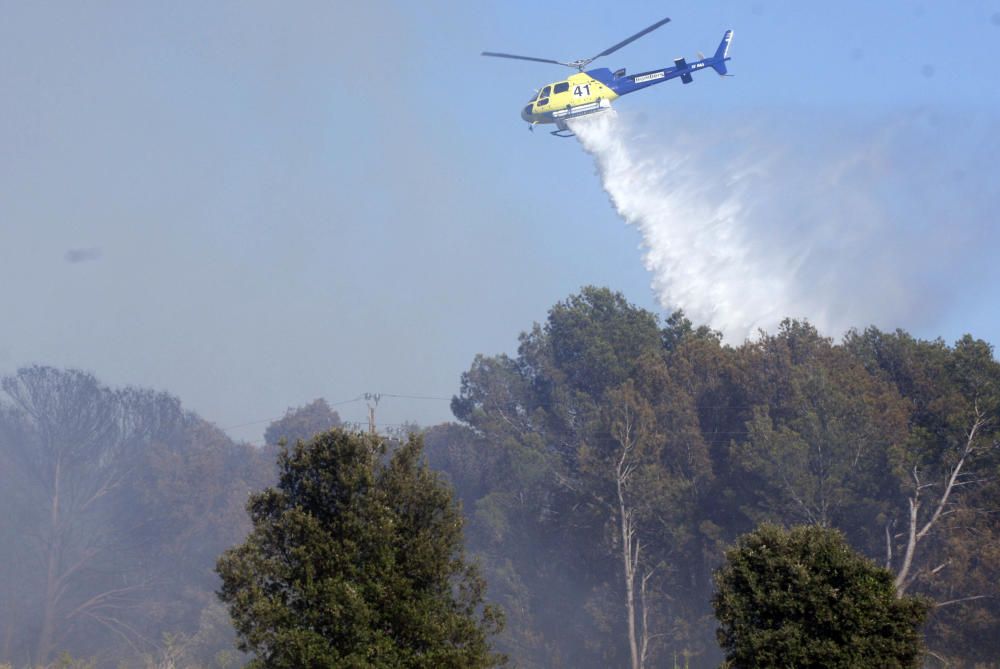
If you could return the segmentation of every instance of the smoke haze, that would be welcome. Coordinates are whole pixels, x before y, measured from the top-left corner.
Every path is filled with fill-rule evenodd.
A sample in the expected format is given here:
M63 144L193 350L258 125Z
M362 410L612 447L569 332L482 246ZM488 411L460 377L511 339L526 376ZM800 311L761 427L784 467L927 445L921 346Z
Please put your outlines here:
M975 284L993 270L990 257L998 239L988 222L999 199L996 185L984 173L997 133L975 121L954 122L921 111L879 123L831 123L819 132L792 118L766 125L750 120L738 129L721 127L708 120L659 120L655 123L609 113L579 119L572 125L584 149L593 156L604 188L620 216L641 233L644 259L657 299L667 309L683 309L695 323L709 323L734 344L754 334L758 328L772 329L785 317L807 318L828 335L839 335L851 327L932 327L965 298L975 299Z

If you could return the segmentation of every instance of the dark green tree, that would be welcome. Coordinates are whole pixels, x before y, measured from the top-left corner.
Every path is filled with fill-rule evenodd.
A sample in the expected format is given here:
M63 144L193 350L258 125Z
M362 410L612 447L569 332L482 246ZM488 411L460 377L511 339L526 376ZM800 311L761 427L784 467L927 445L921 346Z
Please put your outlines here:
M828 669L900 669L919 666L922 645L918 630L929 612L930 604L925 598L897 597L892 574L851 549L839 531L817 526L800 526L787 530L768 523L739 539L715 574L717 590L712 603L721 626L717 633L731 668L800 667L822 667Z
M219 596L228 606L238 632L240 648L255 654L251 667L283 668L384 667L470 668L503 665L503 658L491 652L489 638L503 626L500 610L484 603L485 582L463 553L461 514L449 488L423 463L421 437L413 436L388 457L384 441L335 429L282 450L279 460L279 484L251 497L248 508L254 528L246 542L224 553L217 564L223 583Z

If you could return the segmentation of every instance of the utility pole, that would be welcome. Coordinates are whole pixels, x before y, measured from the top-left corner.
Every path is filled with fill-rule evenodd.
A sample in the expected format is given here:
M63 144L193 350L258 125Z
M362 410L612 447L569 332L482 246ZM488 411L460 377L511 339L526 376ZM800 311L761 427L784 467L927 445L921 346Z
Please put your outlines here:
M376 436L376 409L381 398L381 393L372 393L366 392L363 396L368 405L369 415L368 420L369 432L372 436Z

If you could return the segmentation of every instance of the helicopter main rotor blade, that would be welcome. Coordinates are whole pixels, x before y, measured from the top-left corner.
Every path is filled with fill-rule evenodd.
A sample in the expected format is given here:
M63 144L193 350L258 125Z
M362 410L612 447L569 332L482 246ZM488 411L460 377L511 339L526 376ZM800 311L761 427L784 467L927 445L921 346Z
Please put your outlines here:
M513 59L523 60L537 62L562 65L570 67L574 67L574 65L567 63L551 59L547 59L510 54L495 52L482 52L481 55L484 56Z
M670 22L670 18L665 18L650 26L594 56L587 61L588 63L599 58L610 54L653 31L665 24Z

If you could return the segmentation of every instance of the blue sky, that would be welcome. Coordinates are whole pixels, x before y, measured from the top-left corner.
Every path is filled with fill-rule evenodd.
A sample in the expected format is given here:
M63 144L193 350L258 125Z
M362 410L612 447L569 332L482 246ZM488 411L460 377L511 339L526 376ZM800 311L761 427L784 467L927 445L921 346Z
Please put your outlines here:
M535 88L565 75L561 67L479 58L482 49L566 59L589 56L666 15L672 23L599 63L637 71L713 50L725 29L735 29L730 79L702 76L691 86L667 84L619 101L621 115L644 125L648 144L687 134L711 145L715 129L746 153L765 143L809 147L795 165L808 172L847 142L860 150L901 117L932 120L917 136L902 125L904 151L888 152L887 174L901 175L869 198L887 211L905 212L920 189L939 193L924 210L940 208L941 227L899 228L902 248L944 228L981 249L998 240L991 224L1000 176L983 148L995 146L1000 107L995 45L1000 35L1000 2L732 2L661 5L645 2L459 3L374 2L0 3L0 310L0 372L33 362L82 367L111 382L167 389L223 428L271 417L320 395L337 402L366 391L448 396L476 353L513 351L516 337L554 303L586 284L610 285L640 305L663 312L641 258L640 237L611 207L593 163L576 142L528 132L517 112ZM994 342L1000 340L995 268L980 252L971 261L957 253L933 273L934 285L956 278L935 307L890 324L950 340L967 331ZM448 419L447 402L385 399L379 409L383 421ZM928 171L913 172L913 161L942 162L962 181L935 182ZM346 419L363 420L363 402L340 406ZM262 424L232 430L238 438L259 440Z

